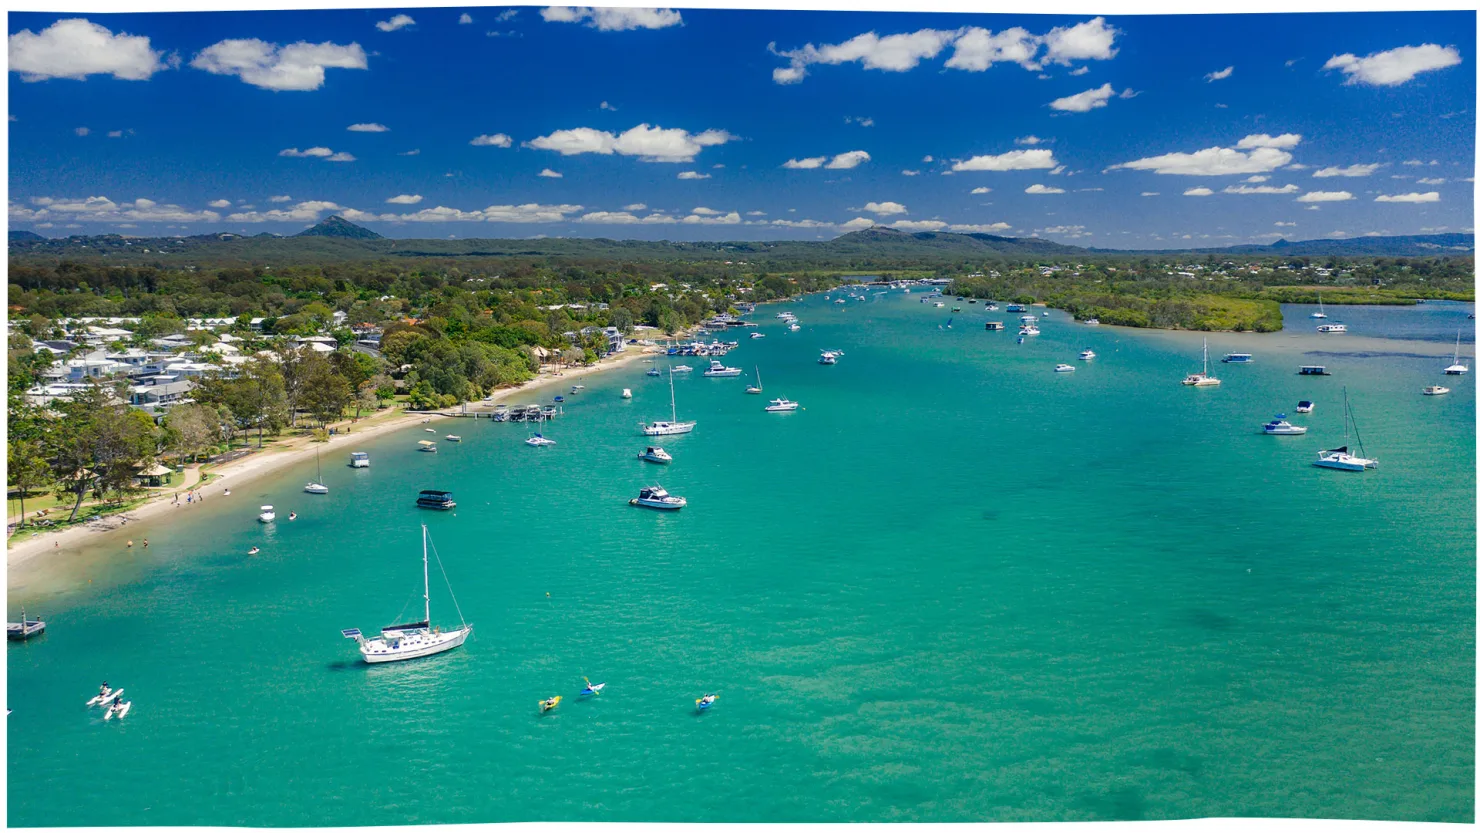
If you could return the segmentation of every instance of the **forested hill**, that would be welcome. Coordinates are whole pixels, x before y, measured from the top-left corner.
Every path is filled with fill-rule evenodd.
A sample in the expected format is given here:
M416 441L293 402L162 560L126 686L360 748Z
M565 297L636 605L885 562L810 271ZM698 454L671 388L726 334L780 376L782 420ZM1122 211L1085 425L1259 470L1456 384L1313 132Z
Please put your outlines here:
M294 237L216 233L184 237L77 236L52 239L13 231L8 244L12 263L54 263L59 260L115 262L157 266L277 264L417 258L449 259L484 258L645 261L649 262L740 261L776 268L883 268L990 260L1043 260L1084 257L1167 255L1412 256L1471 255L1474 248L1473 234L1453 234L1284 242L1269 245L1154 252L1096 249L1060 244L1042 238L932 232L911 233L881 226L845 234L829 241L771 241L685 242L568 238L512 239L389 239L336 217Z

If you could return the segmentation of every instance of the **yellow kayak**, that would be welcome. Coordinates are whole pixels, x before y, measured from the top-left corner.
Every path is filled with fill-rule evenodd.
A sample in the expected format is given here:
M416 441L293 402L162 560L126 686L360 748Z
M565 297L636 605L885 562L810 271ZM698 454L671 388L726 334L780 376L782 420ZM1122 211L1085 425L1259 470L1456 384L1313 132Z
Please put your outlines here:
M540 701L539 706L542 713L547 712L558 706L562 698L562 697L558 695L548 700Z

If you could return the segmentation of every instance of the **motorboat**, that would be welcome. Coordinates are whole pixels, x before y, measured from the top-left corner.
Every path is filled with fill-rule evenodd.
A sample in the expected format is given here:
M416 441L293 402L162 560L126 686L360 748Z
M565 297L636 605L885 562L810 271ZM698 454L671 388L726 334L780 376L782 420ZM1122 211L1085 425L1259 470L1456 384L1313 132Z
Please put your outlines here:
M1450 393L1450 389L1439 385L1433 385L1423 388L1422 394L1431 396L1444 395Z
M1220 360L1224 363L1253 363L1253 358L1252 354L1246 353L1228 353Z
M273 505L262 505L257 519L264 524L275 520L275 511Z
M1216 386L1221 385L1221 380L1211 376L1208 370L1208 359L1207 342L1204 338L1203 353L1203 369L1201 373L1192 373L1185 377L1181 384L1188 386Z
M626 399L632 399L632 393L630 388L624 388L622 391L621 398Z
M654 463L665 464L672 463L673 457L661 447L655 446L649 446L642 452L637 455L639 459Z
M645 423L640 425L641 432L648 436L663 436L689 433L694 430L697 422L679 422L676 417L676 399L671 372L670 374L670 400L672 417L672 421L655 421L651 423Z
M1033 324L1037 322L1038 318L1033 315L1022 315L1019 320L1023 324Z
M449 442L459 443L463 440L459 435L447 434L444 439Z
M1314 401L1306 400L1302 400L1297 403L1296 412L1302 414L1307 414L1313 412L1315 405Z
M994 303L987 303L984 308L987 311L998 311L998 305Z
M686 499L682 497L671 495L660 486L642 488L638 497L630 500L629 505L668 511L675 511L686 507Z
M1305 427L1293 425L1287 421L1284 414L1277 414L1274 419L1263 425L1263 433L1270 435L1303 435L1309 430Z
M1075 372L1076 368L1072 365L1062 363L1055 366L1054 371L1057 373L1070 373Z
M1352 455L1348 444L1338 448L1319 451L1317 459L1313 464L1318 467L1349 471L1364 471L1370 468L1377 468L1378 460L1365 458L1365 450L1362 444L1359 431L1356 430L1354 415L1350 408L1344 388L1343 393L1343 434L1345 439L1355 432L1360 452L1364 456Z
M1316 330L1318 333L1331 334L1337 334L1344 333L1348 330L1344 324L1325 324L1317 326Z
M937 308L944 308L945 304L942 302L937 302L933 305ZM923 304L923 300L922 298L922 302Z
M798 323L792 322L789 327L789 330L795 332L801 329Z
M749 338L754 339L760 339L765 338L765 334L758 332L753 332L749 334Z
M418 442L418 451L428 453L437 453L437 448L435 442L423 440Z
M742 371L740 368L728 367L718 360L712 360L709 368L702 374L707 377L733 377L741 375Z
M1082 323L1086 325L1092 326L1096 326L1100 325L1100 321L1096 318L1090 318L1083 321Z
M834 351L823 351L818 359L818 363L824 365L836 365L838 356Z
M759 372L758 365L755 370L756 372L756 383L746 386L745 393L748 394L758 394L762 393L763 389Z
M437 654L461 646L472 631L472 625L462 621L459 627L445 630L431 625L429 583L428 538L427 527L422 524L424 595L424 615L421 621L395 625L381 629L379 637L366 638L358 628L341 630L342 636L356 641L363 660L367 663L379 663L413 659Z
M358 468L362 468L369 467L370 463L368 454L364 452L352 452L350 455L349 467Z
M441 510L453 510L457 505L451 492L440 490L423 490L419 493L416 503L417 507L422 508Z
M524 440L526 444L533 447L543 447L556 445L556 441L544 437L539 432Z
M788 412L797 410L800 404L783 398L773 399L773 400L763 409L767 412Z
M1079 354L1078 358L1082 361L1091 361L1095 359L1097 354L1092 349L1086 349Z
M1468 371L1468 367L1460 363L1458 358L1460 335L1457 331L1456 343L1453 363L1444 369L1445 375L1465 375Z
M693 371L693 367L686 365L677 365L672 368L672 372L676 374L683 373L689 373Z
M1041 331L1036 326L1030 325L1025 325L1019 328L1018 335L1021 336L1039 336Z

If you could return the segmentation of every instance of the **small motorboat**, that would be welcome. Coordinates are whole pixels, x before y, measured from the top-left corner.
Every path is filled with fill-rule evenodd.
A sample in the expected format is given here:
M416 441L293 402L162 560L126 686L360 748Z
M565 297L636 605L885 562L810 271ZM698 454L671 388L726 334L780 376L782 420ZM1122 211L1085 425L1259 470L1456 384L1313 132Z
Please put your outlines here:
M993 303L988 303L985 307L985 311L998 311L999 308L997 304Z
M579 393L586 388L584 385L573 385L570 390L570 394L574 395Z
M1315 405L1314 401L1306 400L1302 400L1297 403L1296 412L1302 414L1307 414L1313 412Z
M1308 428L1293 425L1287 421L1284 414L1277 414L1274 419L1263 425L1263 433L1270 435L1280 435L1285 436L1302 435L1307 433Z
M686 507L686 499L678 496L671 495L659 485L652 487L643 487L638 497L630 500L629 505L662 510L675 511Z
M1101 322L1096 318L1089 318L1082 322L1083 324L1091 326L1098 326Z
M789 329L791 331L799 331L801 328L798 323L794 322L790 324Z
M437 448L435 443L431 441L418 441L418 449L420 452L433 453L437 453Z
M370 463L368 454L364 452L351 452L349 467L360 468L369 467Z
M1055 366L1054 371L1057 373L1070 373L1075 372L1076 368L1072 365L1062 363Z
M743 371L740 368L728 367L718 360L711 360L710 367L702 374L707 377L733 377L741 375ZM679 368L674 368L675 372L679 372Z
M424 429L425 432L432 433L436 433L435 429L429 427Z
M718 694L707 694L695 700L697 710L702 712L710 708L718 698Z
M558 695L539 702L539 708L541 714L547 713L557 707L562 699L562 697Z
M672 456L661 447L650 446L636 456L640 459L661 464L672 463Z
M621 398L626 399L632 399L632 393L630 388L624 388L622 391Z
M694 369L690 366L686 365L677 365L672 368L672 372L676 374L681 373L691 373Z
M1326 334L1338 334L1347 332L1346 326L1342 324L1324 324L1316 327L1316 332Z
M797 410L800 404L783 398L773 399L773 400L763 409L767 412L789 412Z
M260 512L258 518L259 522L267 523L275 520L275 511L273 505L264 505L260 507Z
M1091 361L1095 359L1096 355L1093 350L1087 349L1079 354L1078 358L1082 361Z
M749 334L749 338L754 339L760 339L765 337L764 333L757 332L753 332Z
M1019 336L1039 336L1041 331L1036 326L1030 325L1025 325L1019 329Z
M818 359L818 363L824 365L833 365L837 364L838 353L831 351L823 351Z
M555 446L556 441L543 437L541 433L537 433L526 439L525 443L530 446L535 447Z
M445 441L451 442L460 443L463 439L458 435L449 434L445 436Z
M553 398L553 402L557 404L563 403L565 401L565 397L562 395L557 395Z
M1450 393L1450 389L1439 385L1432 385L1423 388L1423 394L1433 396L1446 394Z

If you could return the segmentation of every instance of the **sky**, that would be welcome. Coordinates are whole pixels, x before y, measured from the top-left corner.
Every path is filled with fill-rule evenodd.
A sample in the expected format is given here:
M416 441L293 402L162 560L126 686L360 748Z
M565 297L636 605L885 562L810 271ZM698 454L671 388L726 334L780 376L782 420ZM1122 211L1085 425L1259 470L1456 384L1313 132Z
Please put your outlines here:
M100 234L295 233L334 213L395 238L589 237L682 240L827 239L876 224L912 231L980 232L1109 248L1170 248L1370 235L1472 232L1476 81L1474 12L1103 16L548 7L448 7L324 11L9 15L9 216L11 227L53 236Z

